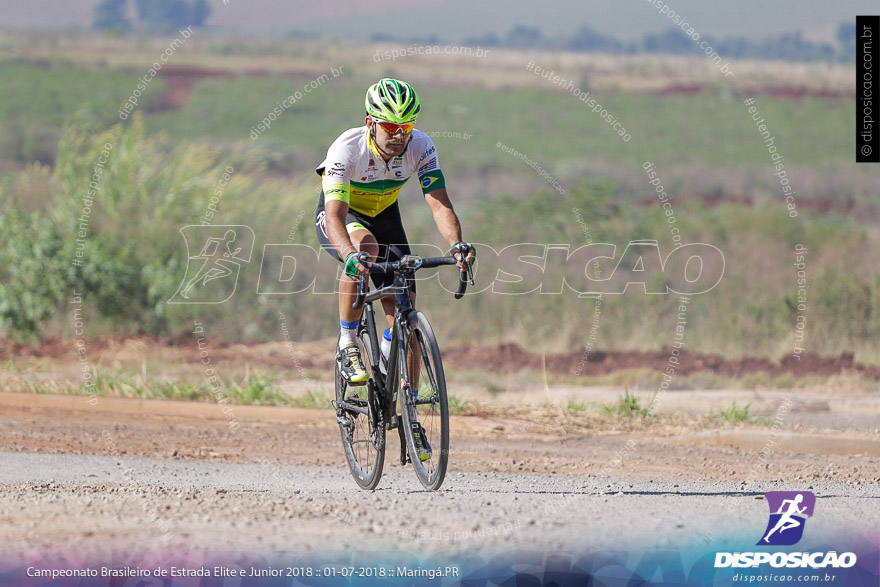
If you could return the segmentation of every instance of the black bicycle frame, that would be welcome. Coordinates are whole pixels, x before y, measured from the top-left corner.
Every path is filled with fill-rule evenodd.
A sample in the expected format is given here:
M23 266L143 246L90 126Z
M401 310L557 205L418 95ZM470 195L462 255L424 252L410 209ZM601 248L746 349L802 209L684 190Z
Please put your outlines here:
M455 257L430 258L422 259L407 256L399 262L371 263L370 267L378 272L394 271L393 284L367 294L364 275L361 274L354 308L365 306L365 323L370 339L372 354L370 361L373 372L368 384L371 388L376 381L385 383L368 390L368 405L367 410L341 401L342 407L368 415L373 430L379 428L380 422L385 430L396 428L402 433L397 416L398 380L402 377L410 386L407 361L398 361L399 349L405 348L406 337L410 336L409 319L415 310L410 297L409 283L414 279L415 270L425 268L456 264ZM386 364L386 374L383 379L379 366L381 351L379 344L373 302L394 296L395 300L394 330L395 334ZM454 297L459 300L464 295L468 282L474 284L471 263L466 263L466 270L460 273L459 286ZM401 463L406 464L405 442L401 439ZM404 371L398 374L398 366ZM377 401L372 401L373 394ZM426 362L428 357L422 357Z
M371 359L374 381L384 382L384 386L375 390L382 415L381 419L386 430L397 428L399 424L395 408L397 401L398 361L399 349L404 347L404 336L408 329L408 316L414 309L409 293L408 282L413 279L414 269L395 274L393 284L365 295L364 299L366 327L370 337L371 348L374 349ZM386 376L382 376L379 365L381 351L378 342L378 331L372 302L395 296L394 336L386 365ZM409 381L408 367L404 363L402 375L405 381Z

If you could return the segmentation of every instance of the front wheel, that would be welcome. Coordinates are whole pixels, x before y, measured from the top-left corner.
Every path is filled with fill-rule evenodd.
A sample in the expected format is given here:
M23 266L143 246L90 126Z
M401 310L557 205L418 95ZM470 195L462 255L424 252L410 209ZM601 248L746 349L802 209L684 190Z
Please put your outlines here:
M363 385L353 386L348 384L340 372L337 361L335 376L335 390L338 422L346 460L355 482L363 489L372 490L377 486L382 475L385 455L385 432L376 395L376 384L372 378ZM369 372L372 372L370 361L373 355L369 348L363 347L362 355ZM361 337L361 345L369 345L369 337Z
M399 357L400 362L407 361L409 376L408 389L399 393L401 405L401 424L404 428L408 452L416 474L423 486L431 490L437 490L442 485L446 472L449 448L449 420L446 385L440 350L431 326L421 312L415 311L410 320L409 336L405 337L408 352L400 352ZM424 451L420 451L416 441L416 432L412 429L415 422L423 428L424 437L431 449L429 458L424 458ZM410 413L413 407L417 417Z

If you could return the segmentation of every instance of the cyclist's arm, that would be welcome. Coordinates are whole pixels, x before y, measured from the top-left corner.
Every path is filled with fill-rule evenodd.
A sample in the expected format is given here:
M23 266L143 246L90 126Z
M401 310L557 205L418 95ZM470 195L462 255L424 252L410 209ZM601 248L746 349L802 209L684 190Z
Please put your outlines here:
M423 152L422 157L417 161L419 182L426 200L432 211L435 222L441 234L450 246L463 241L460 222L454 211L445 186L445 179L441 169L436 148L432 140L423 133L419 133L419 138L424 142L410 152L416 153ZM475 253L472 249L467 256L467 261L472 263ZM459 268L464 269L459 255L458 264Z
M447 242L451 246L462 241L461 227L459 219L454 210L446 189L442 188L425 193L425 199L431 209L437 227L443 237ZM469 263L473 260L473 250L466 256Z
M358 252L354 246L345 227L345 221L349 207L348 203L340 200L330 200L325 202L326 222L326 230L327 236L333 246L339 255L344 261L351 252Z
M328 239L343 261L350 253L357 252L344 225L349 208L350 196L350 181L348 177L348 172L350 165L344 155L334 153L335 143L328 154L329 165L324 170L322 176L322 189L324 194L326 219L325 226Z

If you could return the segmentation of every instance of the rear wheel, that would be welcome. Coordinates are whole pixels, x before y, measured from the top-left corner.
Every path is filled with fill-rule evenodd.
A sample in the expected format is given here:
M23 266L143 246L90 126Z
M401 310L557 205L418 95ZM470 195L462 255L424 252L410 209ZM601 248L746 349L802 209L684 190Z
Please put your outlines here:
M407 346L415 356L410 359L409 366L418 368L410 370L410 380L406 386L418 388L415 392L410 389L399 393L401 404L401 423L404 427L409 456L417 476L426 489L437 490L442 485L447 469L449 440L449 418L445 377L439 347L432 329L425 316L416 310L411 319ZM424 436L431 448L431 456L426 460L421 460L413 427L416 420L424 430ZM399 361L406 361L410 352L400 352ZM414 408L418 418L411 418L410 407Z
M363 385L350 385L341 375L337 362L335 372L335 385L337 408L337 419L347 462L354 479L361 488L371 490L377 486L383 473L385 450L385 432L376 396L376 386L372 377ZM368 372L372 374L372 364L373 354L369 348L369 336L361 336L362 359Z

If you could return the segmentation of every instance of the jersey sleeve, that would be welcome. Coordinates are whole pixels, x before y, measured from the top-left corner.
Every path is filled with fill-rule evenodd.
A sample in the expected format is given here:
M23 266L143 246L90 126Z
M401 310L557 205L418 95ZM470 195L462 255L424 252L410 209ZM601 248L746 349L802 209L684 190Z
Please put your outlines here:
M438 156L435 146L431 138L425 135L426 143L424 150L420 153L420 159L417 163L417 175L424 195L438 189L445 188L445 179L440 168Z
M350 201L350 178L353 166L349 152L341 142L337 141L332 144L328 150L327 158L318 170L322 177L322 187L325 203L334 200L342 201L349 205Z

